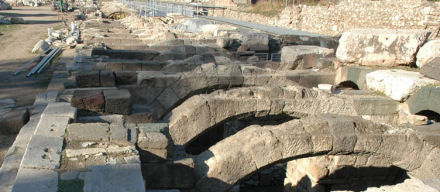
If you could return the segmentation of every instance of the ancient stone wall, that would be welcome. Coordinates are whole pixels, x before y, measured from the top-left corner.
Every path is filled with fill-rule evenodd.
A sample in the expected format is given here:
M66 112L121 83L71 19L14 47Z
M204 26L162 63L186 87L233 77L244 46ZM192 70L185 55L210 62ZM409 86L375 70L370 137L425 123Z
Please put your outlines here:
M224 17L283 27L293 28L306 31L330 35L334 35L341 34L345 31L355 28L384 28L407 29L420 29L424 28L426 23L437 23L440 18L438 14L440 3L430 3L422 1L398 0L376 1L354 0L342 0L337 4L322 4L314 6L302 5L287 8L279 15L275 17L268 17L257 14L244 13L237 9L233 10L229 9L224 11ZM218 11L213 15L218 16L223 16L222 11Z

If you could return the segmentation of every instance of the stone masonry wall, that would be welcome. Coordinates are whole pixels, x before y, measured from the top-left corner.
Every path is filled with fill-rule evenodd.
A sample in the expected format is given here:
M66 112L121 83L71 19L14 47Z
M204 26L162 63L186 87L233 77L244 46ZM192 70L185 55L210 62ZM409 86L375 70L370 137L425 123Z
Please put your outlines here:
M436 23L440 20L439 11L440 3L435 3L418 0L384 0L380 1L358 0L342 0L337 4L323 4L314 6L302 5L287 8L279 15L275 17L268 17L257 14L246 13L231 9L225 10L224 17L270 25L291 28L318 33L330 35L337 35L354 28L382 28L405 29L424 29L426 22ZM221 16L224 14L220 11L216 11L214 16Z

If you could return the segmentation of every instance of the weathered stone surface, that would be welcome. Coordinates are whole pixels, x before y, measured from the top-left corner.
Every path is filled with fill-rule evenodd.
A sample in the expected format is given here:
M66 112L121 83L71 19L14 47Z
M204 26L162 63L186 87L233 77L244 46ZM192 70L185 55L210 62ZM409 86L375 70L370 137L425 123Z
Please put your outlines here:
M60 164L60 158L64 139L61 137L52 137L40 135L34 135L31 139L27 148L25 154L21 163L21 168L49 169L55 169L59 168Z
M73 94L71 101L72 105L80 109L84 109L92 111L96 111L103 112L105 109L105 101L103 93L101 90L75 90Z
M417 61L416 63L419 68L422 68L436 57L440 57L440 40L436 39L437 40L432 40L423 45L420 49L417 54Z
M334 50L322 47L316 46L288 46L283 48L281 52L281 64L279 68L284 70L288 69L292 70L296 69L299 65L304 66L310 65L313 66L312 62L314 62L314 58L327 57L328 57L334 54Z
M186 31L193 33L197 33L202 32L202 26L206 25L213 24L212 21L207 20L203 19L188 19L176 27L176 29Z
M115 78L112 71L110 70L100 70L100 86L105 87L114 87L115 85Z
M115 75L116 85L125 85L136 84L137 82L137 74L136 72L124 71L118 71L114 73L116 74Z
M26 108L22 109L15 109L6 113L2 114L0 114L0 134L4 135L11 134L15 134L19 133L20 129L29 121L30 117L29 110Z
M440 98L440 88L438 87L423 87L420 89L409 98L406 102L408 105L411 113L413 114L418 113L425 110L430 110L440 114L440 106L437 104Z
M103 123L88 123L84 124L78 123L74 123L67 126L67 130L68 134L66 139L70 141L98 141L96 142L103 141L108 141L108 138L109 124Z
M105 111L108 113L124 114L127 115L131 113L131 105L132 105L130 92L126 89L119 89L117 90L107 90L103 92L105 99Z
M224 37L221 37L217 38L217 45L218 47L232 50L236 50L240 44L237 40L230 38Z
M42 40L41 40L36 44L35 45L33 49L32 48L32 53L42 52L47 50L49 49L49 45L46 41Z
M126 164L122 165L108 165L94 166L90 168L84 180L84 192L145 192L145 186L144 182L142 178L141 168L139 164Z
M144 180L145 178L146 187L151 188L190 188L194 186L194 172L192 168L181 164L162 164L148 163L142 165ZM163 177L156 177L160 174Z
M166 134L169 132L169 127L168 123L140 123L142 124L138 124L139 129L140 133L154 132L158 132Z
M436 80L440 80L440 57L436 57L437 58L434 58L422 66L419 72L423 75L427 76L428 77ZM440 56L440 54L438 55Z
M428 124L428 118L426 116L416 115L408 115L407 118L408 122L412 125L421 126L419 125L424 125Z
M242 43L241 41L242 46L244 45L248 47L250 51L268 51L269 49L269 34L265 33L250 33L246 35L241 39Z
M12 190L12 192L24 192L35 191L54 192L58 192L58 173L54 171L50 170L42 170L34 169L20 168L18 172L16 180Z
M66 157L72 158L70 157L76 157L90 155L95 155L102 154L106 152L106 150L102 148L86 148L82 149L65 149Z
M25 22L23 18L19 17L11 17L11 23L14 24L25 24Z
M439 82L431 79L425 78L417 72L413 72L401 70L381 70L373 72L367 74L367 87L372 90L381 92L395 100L400 101L404 101L412 94L417 91L420 87L434 85L439 84Z
M363 65L387 66L408 65L415 62L415 57L418 50L426 40L428 36L428 31L416 30L406 30L384 29L352 29L343 34L339 41L339 46L336 53L336 57L342 62L347 63L357 63Z
M77 38L73 36L71 36L66 39L66 43L72 48L76 46L77 44Z
M333 97L327 93L308 89L291 86L287 87L268 86L263 87L239 88L227 91L219 91L206 95L197 95L188 99L178 107L173 110L169 117L170 123L170 134L175 144L181 145L185 145L194 139L201 133L221 122L232 117L238 117L244 115L258 116L286 114L300 113L303 114L311 114L330 113L337 114L356 115L356 111L350 103L339 97Z
M99 70L96 70L92 71L83 71L77 74L76 77L76 85L81 88L90 87L100 87L100 72Z
M65 131L70 121L70 117L61 117L43 116L40 121L35 131L35 135L39 135L55 137L62 137L65 135Z
M330 154L339 155L333 159L336 165L351 166L358 164L369 167L386 167L395 165L403 169L409 168L402 162L424 162L420 170L412 171L411 174L415 174L423 178L437 178L438 163L432 163L437 161L440 150L436 147L431 151L433 145L428 145L412 132L400 133L383 125L371 123L358 117L331 115L320 115L294 120L275 126L264 126L252 125L233 135L219 142L194 158L197 183L196 187L201 191L226 191L242 179L262 167L276 163L282 160L308 157L317 154ZM327 136L331 138L329 147L318 150L314 146L314 142L322 142L322 140L312 140L313 136ZM337 168L321 172L321 167L307 167L306 171L313 171L313 176L332 174L337 177L336 172ZM371 173L363 171L356 173L346 171L338 174L354 174L361 178L372 174L376 175L384 172ZM329 125L330 132L321 129L325 123ZM351 154L368 154L365 158L356 157ZM428 150L418 150L427 147ZM338 182L334 179L331 183ZM348 179L344 179L345 184ZM341 154L350 154L341 156Z
M398 106L399 102L395 101L395 100L384 97L375 97L355 96L351 95L346 97L348 101L351 101L355 110L356 110L358 115L385 115L396 114L398 109Z
M5 157L3 164L0 168L0 190L11 191L15 181L16 181L17 172L18 172L22 158L30 140L38 124L41 115L38 114L31 116L30 120L27 124L23 126L12 145L9 149Z
M71 103L65 103L59 102L57 103L49 103L43 112L42 116L47 116L64 117L68 117L71 119L75 119L76 117L76 108L73 107L69 104Z
M166 149L168 145L168 141L169 142L167 138L163 133L157 132L141 132L138 137L138 145L140 149Z
M166 161L168 157L168 153L167 149L150 149L146 148L142 150L139 150L139 155L142 162L147 163L153 163L164 162Z

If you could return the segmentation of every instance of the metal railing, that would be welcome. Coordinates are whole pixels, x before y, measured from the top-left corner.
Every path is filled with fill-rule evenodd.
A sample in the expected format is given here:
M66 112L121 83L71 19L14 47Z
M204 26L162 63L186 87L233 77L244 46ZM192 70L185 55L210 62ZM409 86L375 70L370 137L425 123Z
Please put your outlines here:
M171 14L176 15L180 15L190 17L196 17L199 15L208 15L208 8L213 9L226 9L223 7L205 6L198 4L178 3L162 1L152 0L144 0L146 1L138 0L115 0L121 3L128 7L132 15L137 15L143 17L163 17Z

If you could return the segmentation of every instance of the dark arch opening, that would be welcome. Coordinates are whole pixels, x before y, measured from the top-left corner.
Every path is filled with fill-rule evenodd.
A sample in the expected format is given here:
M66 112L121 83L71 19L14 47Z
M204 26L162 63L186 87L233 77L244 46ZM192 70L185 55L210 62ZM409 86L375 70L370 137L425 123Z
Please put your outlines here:
M425 116L429 119L428 120L436 122L440 122L440 114L434 111L430 110L423 110L417 113L416 114L416 115L420 115Z
M360 167L348 166L337 170L331 174L325 177L320 179L314 184L309 176L304 176L299 180L297 185L293 186L284 186L287 188L299 188L313 189L309 191L364 191L371 187L379 187L387 185L395 185L403 182L410 177L407 174L406 170L394 166L388 167Z
M335 90L359 90L359 88L357 84L352 81L345 81L340 83L336 86Z
M393 185L403 183L406 179L410 178L405 170L395 166L387 167L365 167L345 166L336 170L315 182L307 175L301 176L299 177L296 185L289 184L289 179L292 179L293 175L288 175L290 170L288 170L287 162L281 162L265 167L252 173L240 181L235 187L238 187L240 192L270 191L275 192L292 191L320 191L324 192L337 191L364 191L371 187L377 187ZM288 178L286 183L285 178Z
M225 138L226 138L251 125L258 125L262 126L267 125L277 125L297 118L286 114L281 115L272 115L260 117L250 116L239 117L235 116L209 129L185 146L185 149L188 154L194 155L198 155L209 148Z

